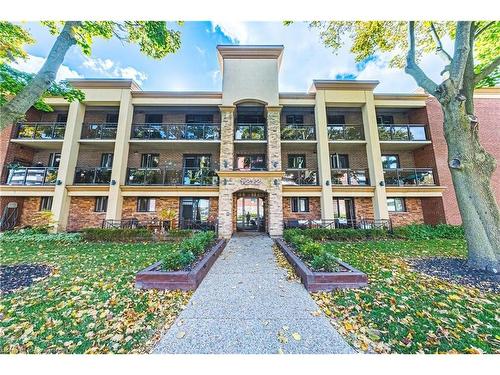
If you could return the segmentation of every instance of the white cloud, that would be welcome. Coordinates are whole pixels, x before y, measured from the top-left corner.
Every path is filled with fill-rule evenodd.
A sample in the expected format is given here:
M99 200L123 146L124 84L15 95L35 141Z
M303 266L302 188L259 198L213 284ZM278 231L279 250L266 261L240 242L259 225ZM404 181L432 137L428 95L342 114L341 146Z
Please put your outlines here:
M148 78L146 74L130 66L126 67L121 67L120 63L116 63L110 59L92 58L86 57L82 65L85 67L97 72L106 77L113 78L127 78L135 80L138 84L142 84L144 80Z
M204 49L198 46L195 46L196 49L201 56L205 57L206 53L206 49Z
M28 55L28 58L25 60L19 60L9 64L14 68L21 71L29 73L37 73L45 62L46 58L41 57L33 55ZM56 77L56 81L72 78L81 78L82 76L77 72L65 65L61 65L57 73Z
M212 31L215 31L217 28L234 42L238 44L247 44L249 39L249 32L247 27L247 23L243 22L235 21L223 21L214 19L212 22Z

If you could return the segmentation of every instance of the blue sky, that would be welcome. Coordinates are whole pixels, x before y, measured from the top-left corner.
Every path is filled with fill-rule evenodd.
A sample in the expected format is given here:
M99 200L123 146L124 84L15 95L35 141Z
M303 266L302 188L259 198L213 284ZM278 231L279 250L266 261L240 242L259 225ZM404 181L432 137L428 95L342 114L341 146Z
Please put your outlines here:
M161 60L155 60L140 53L136 45L123 43L116 39L108 40L96 39L90 57L84 56L78 47L72 47L68 53L58 75L58 79L79 77L92 78L133 78L146 90L221 90L220 68L217 60L216 44L284 44L285 50L280 75L280 91L307 91L314 79L377 79L381 82L377 89L378 92L413 92L417 88L413 80L401 70L388 67L388 62L391 56L387 54L375 56L361 63L356 63L347 45L335 54L322 44L316 29L310 29L306 23L298 22L286 27L280 22L260 22L220 21L214 20L210 22L187 22L182 26L170 25L175 28L179 28L182 34L182 45L179 51ZM30 30L37 43L26 47L30 57L27 61L21 61L13 66L22 70L35 72L41 66L55 39L46 28L36 23L24 23L24 27ZM431 55L423 57L422 66L431 77L437 80L443 64L437 56Z

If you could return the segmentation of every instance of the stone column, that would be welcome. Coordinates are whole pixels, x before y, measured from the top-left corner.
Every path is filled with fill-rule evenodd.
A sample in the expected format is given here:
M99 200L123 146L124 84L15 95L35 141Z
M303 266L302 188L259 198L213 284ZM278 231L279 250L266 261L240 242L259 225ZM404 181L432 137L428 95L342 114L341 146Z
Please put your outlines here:
M268 199L268 210L269 214L268 221L268 231L270 236L274 237L278 236L282 236L283 232L283 201L281 185L281 178L276 178L272 181L279 181L278 185L273 183L275 182L271 182L272 185L269 190Z
M61 151L60 163L54 193L51 212L54 223L53 231L58 232L66 230L69 214L70 198L66 186L74 184L73 183L79 151L79 142L81 134L83 121L85 113L85 105L77 101L70 103L65 131L64 139Z
M267 106L267 165L269 171L281 171L282 167L281 154L281 127L280 120L281 106Z
M121 185L125 185L129 153L129 144L133 114L132 96L130 90L122 90L120 104L117 131L114 148L113 165L111 176L111 182L109 190L107 211L106 214L106 219L111 220L121 220L122 214L123 197L121 191Z
M315 125L317 144L318 170L320 187L322 187L322 191L320 200L321 206L321 219L334 219L333 200L333 195L331 183L331 175L330 154L327 122L326 105L324 91L320 91L316 92L315 115Z
M376 113L373 94L372 92L366 92L366 101L362 109L363 122L365 138L367 142L366 147L367 156L369 171L370 184L375 187L375 193L373 201L374 219L378 220L383 219L389 219L387 204L387 199L385 187L383 170L381 160L381 152L378 133L378 127L376 119Z

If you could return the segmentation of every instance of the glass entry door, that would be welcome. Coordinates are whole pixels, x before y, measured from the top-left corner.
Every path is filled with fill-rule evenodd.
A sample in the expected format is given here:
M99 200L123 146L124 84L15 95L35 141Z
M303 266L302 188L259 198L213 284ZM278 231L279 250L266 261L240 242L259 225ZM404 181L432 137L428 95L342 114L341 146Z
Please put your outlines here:
M335 226L341 228L355 227L355 221L354 203L352 198L334 198L333 201L334 208L334 212Z
M237 231L265 231L264 202L263 198L255 197L241 197L237 199Z

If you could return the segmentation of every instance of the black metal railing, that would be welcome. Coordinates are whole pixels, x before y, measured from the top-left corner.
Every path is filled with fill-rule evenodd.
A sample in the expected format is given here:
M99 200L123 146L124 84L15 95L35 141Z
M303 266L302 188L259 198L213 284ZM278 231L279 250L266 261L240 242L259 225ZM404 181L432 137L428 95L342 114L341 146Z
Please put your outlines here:
M184 219L180 219L179 222L179 228L182 229L187 229L205 231L213 231L217 232L218 228L218 224L217 220L200 220Z
M139 228L162 229L168 230L172 228L171 224L169 220L163 221L157 218L153 218L150 220L139 220L136 218L128 218L119 220L103 219L101 226L102 228L115 229L135 229ZM201 220L179 219L179 229L187 229L201 231L218 231L218 220Z
M368 170L360 169L331 169L331 173L332 185L362 185L364 186L369 185L369 174Z
M432 168L398 168L396 169L384 169L384 181L387 186L430 186L435 185L435 181L433 172Z
M234 136L234 140L266 140L266 128L265 124L243 123L239 123L235 125Z
M185 185L213 186L218 185L219 181L218 177L214 169L206 168L187 168L181 169L159 168L128 168L126 184L129 185L164 185L168 186Z
M315 140L316 138L315 129L315 125L305 124L282 124L281 127L281 140Z
M131 139L154 140L220 140L220 124L208 123L193 123L171 124L157 123L141 124L132 124Z
M302 169L287 169L283 178L283 185L318 185L318 174L316 170Z
M358 124L328 124L327 127L328 137L330 141L345 140L363 140L365 139L364 135L363 126Z
M46 140L59 139L63 139L65 134L66 122L21 122L17 124L15 138L20 139L41 139Z
M74 184L109 184L111 180L111 175L112 169L103 167L77 167L75 170Z
M116 123L83 123L82 128L81 139L98 139L107 140L116 139L117 130L118 124Z
M382 125L378 125L379 141L424 141L428 140L428 138L425 125L417 124L386 124Z
M337 229L343 229L347 228L358 229L382 229L392 231L392 224L391 220L379 219L370 219L362 218L358 219L337 218L333 219L304 220L294 219L290 219L284 220L284 229L312 229L316 228Z
M7 170L7 177L5 183L8 185L51 185L56 183L57 178L58 168L56 167L8 167Z

